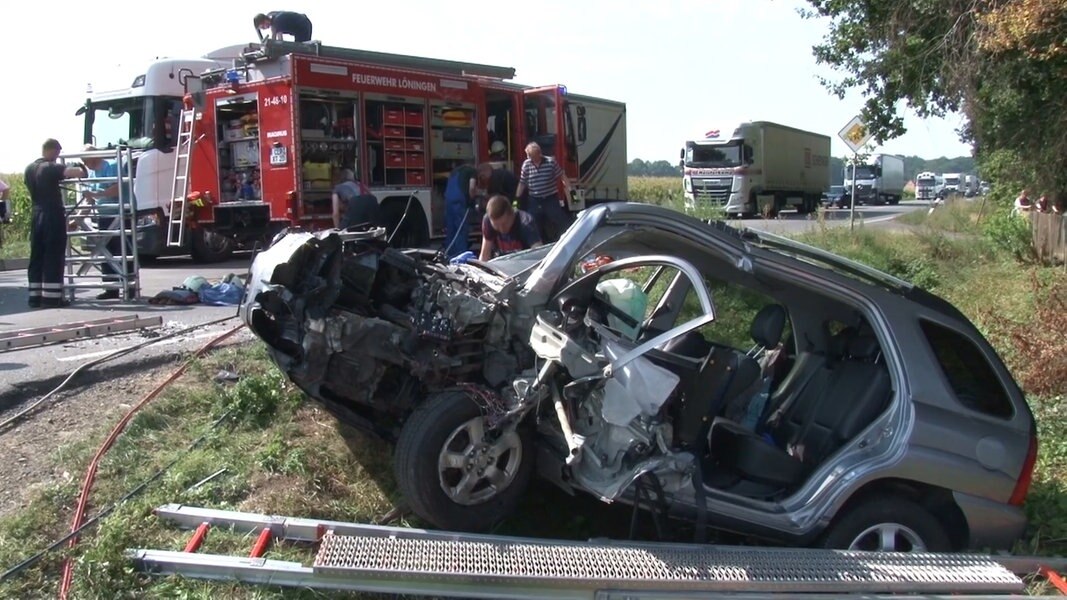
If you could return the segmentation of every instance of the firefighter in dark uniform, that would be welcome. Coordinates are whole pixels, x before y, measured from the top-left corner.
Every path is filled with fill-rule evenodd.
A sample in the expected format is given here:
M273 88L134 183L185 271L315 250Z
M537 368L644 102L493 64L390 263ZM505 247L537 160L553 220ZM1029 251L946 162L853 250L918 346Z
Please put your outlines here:
M49 138L42 146L42 156L27 167L24 173L24 181L30 195L32 206L29 265L27 269L30 307L59 307L67 304L63 297L63 284L62 280L67 240L66 218L60 183L66 178L87 177L88 173L84 166L66 166L56 162L62 149L58 141Z

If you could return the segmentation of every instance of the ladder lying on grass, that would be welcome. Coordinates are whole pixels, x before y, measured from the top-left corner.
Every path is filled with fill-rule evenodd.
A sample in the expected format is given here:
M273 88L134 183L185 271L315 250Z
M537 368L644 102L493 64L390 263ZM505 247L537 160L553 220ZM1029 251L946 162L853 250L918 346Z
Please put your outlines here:
M578 542L455 533L227 511L168 504L155 509L158 517L195 532L183 551L132 549L127 553L140 570L160 574L177 574L185 577L308 588L471 598L564 598L602 600L677 597L691 598L734 597L755 593L766 595L807 593L836 598L871 598L878 594L922 594L926 599L941 594L955 598L1014 595L1024 592L1024 583L1013 571L1036 572L1038 560L1012 556L1007 564L994 556L968 554L888 553L605 541ZM196 553L212 527L257 535L249 557ZM264 558L271 543L283 540L319 545L312 565Z

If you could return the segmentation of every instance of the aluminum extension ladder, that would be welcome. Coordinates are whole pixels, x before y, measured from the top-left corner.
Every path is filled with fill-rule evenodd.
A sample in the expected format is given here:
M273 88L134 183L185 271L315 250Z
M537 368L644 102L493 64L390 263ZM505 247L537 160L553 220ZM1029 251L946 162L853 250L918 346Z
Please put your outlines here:
M1025 583L1013 572L1030 573L1036 570L1036 559L967 554L889 553L605 541L578 542L455 533L227 511L170 504L156 508L157 517L195 532L182 551L131 549L126 554L140 570L156 574L291 587L469 598L552 598L606 600L657 598L714 598L805 593L808 598L873 598L880 594L921 594L925 599L942 595L960 598L1021 595ZM249 556L215 555L196 552L213 527L257 536ZM312 564L264 558L271 543L285 540L319 545Z
M114 318L107 318L42 327L13 330L0 332L0 352L53 344L108 335L140 329L161 327L162 323L162 316L142 317L136 314Z
M184 109L181 113L175 149L175 167L172 185L172 194L169 209L169 218L167 230L167 247L180 247L184 245L185 225L191 150L193 143L193 134L196 117L196 106Z

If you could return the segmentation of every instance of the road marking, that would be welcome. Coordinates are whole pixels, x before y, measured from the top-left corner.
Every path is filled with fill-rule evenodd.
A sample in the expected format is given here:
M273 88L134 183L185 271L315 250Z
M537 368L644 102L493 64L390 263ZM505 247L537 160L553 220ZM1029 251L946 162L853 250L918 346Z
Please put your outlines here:
M900 215L905 213L899 213L901 214L896 214L883 217L879 217L871 219L863 219L862 222L866 224L873 223L881 222L885 221L892 220L900 216Z
M55 359L60 362L67 362L83 360L89 360L107 355L135 346L135 344L119 348L59 358ZM190 336L184 336L170 339L158 342L154 346L162 346L184 341L191 341L219 335L217 332L206 332Z

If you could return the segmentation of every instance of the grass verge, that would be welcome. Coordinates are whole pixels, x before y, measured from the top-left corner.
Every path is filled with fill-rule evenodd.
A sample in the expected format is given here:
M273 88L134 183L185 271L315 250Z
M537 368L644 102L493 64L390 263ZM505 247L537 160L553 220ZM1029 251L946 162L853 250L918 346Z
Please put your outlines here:
M88 516L93 515L178 456L219 416L230 410L230 417L160 480L85 534L71 554L76 561L74 597L81 598L290 598L353 597L348 595L143 576L135 572L123 553L128 547L181 550L191 533L170 528L151 515L152 508L169 502L225 509L368 522L389 511L397 500L388 447L344 426L308 402L277 371L258 342L219 350L198 362L180 381L135 418L101 465ZM1015 550L1024 554L1067 554L1067 341L1059 332L1067 331L1067 284L1057 270L1018 262L1010 252L987 238L939 224L920 222L910 231L819 227L799 236L802 241L834 251L919 284L947 298L973 319L1002 354L1027 393L1038 422L1041 447L1034 483L1026 505L1032 529ZM106 432L102 430L59 450L53 458L57 470L71 476L39 492L25 509L0 521L0 567L8 568L67 532L83 471ZM501 526L497 533L582 539L592 536L624 537L629 513L622 507L606 506L584 496L571 498L545 484L530 491L518 515ZM0 597L54 597L63 553L56 553L0 587ZM248 536L213 529L201 552L247 554L254 540ZM306 552L282 545L269 551L268 558L307 561ZM237 384L216 382L220 370L240 375ZM191 486L220 469L227 471L198 488Z

